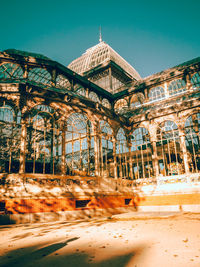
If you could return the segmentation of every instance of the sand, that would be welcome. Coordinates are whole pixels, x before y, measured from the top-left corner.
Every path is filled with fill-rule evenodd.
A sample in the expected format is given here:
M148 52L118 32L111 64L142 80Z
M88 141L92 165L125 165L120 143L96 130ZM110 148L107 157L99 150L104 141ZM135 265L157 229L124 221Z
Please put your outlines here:
M32 266L36 267L45 266L54 266L58 267L62 266L79 267L89 266L138 267L152 267L179 266L183 267L196 266L200 266L200 214L180 214L161 216L155 216L152 214L145 216L132 216L130 212L129 214L85 221L71 222L55 222L19 225L0 226L0 266Z

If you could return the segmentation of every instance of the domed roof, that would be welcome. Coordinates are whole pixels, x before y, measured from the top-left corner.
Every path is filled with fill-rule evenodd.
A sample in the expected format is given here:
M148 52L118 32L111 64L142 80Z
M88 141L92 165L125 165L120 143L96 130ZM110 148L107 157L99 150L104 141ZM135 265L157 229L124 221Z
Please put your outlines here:
M71 62L67 67L81 75L82 75L86 72L102 64L106 65L107 62L108 64L111 60L112 61L114 62L130 75L137 80L141 79L141 78L137 71L125 60L115 51L106 43L104 41L100 41L98 44L86 50L86 52L80 57Z

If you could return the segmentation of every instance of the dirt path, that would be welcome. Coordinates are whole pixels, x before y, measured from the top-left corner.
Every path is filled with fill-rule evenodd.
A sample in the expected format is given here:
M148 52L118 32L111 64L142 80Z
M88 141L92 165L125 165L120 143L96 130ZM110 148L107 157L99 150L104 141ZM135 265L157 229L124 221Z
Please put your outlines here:
M137 218L123 217L105 220L95 220L88 222L60 222L41 224L0 226L0 266L32 266L36 267L45 266L54 266L58 267L66 266L75 267L93 266L134 267L156 267L175 266L186 267L193 266L197 267L200 266L200 214L183 214L170 217L157 218L153 217Z

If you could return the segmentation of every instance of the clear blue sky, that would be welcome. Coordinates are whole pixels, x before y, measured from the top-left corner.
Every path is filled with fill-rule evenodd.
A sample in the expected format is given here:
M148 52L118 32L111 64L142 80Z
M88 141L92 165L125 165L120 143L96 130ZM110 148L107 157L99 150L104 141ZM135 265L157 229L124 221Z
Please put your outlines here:
M23 0L1 0L0 5L0 17L1 21L0 38L0 50L11 48L33 52L41 53L67 66L74 59L78 57L88 48L98 43L99 26L101 25L102 29L103 40L107 43L123 57L144 77L176 65L196 57L200 56L200 0L162 0L158 1L154 0L124 0L120 1L116 0L84 0L80 1L58 0Z

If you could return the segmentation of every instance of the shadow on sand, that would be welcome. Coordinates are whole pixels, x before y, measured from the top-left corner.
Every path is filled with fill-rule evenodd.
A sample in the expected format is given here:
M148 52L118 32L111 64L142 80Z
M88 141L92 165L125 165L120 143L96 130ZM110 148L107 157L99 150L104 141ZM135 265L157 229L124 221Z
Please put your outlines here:
M11 253L7 254L7 258L10 259L7 263L0 263L0 266L4 267L25 266L33 266L37 265L38 267L38 263L35 263L38 261L44 257L45 257L64 247L69 243L78 239L79 239L79 237L76 237L69 239L64 242L56 243L42 248L37 250L34 250L34 247L26 248L23 250L23 254L21 256L17 256L20 250L21 254L22 253L19 248L19 250L12 251Z
M59 250L65 247L69 243L77 240L80 237L75 237L70 239L69 239L64 242L60 242L49 245L39 249L35 246L13 250L7 254L3 256L0 265L2 267L42 267L46 266L51 267L56 266L63 267L67 266L72 267L123 267L127 265L130 260L132 261L136 255L140 255L144 253L145 247L144 246L136 247L131 250L129 250L122 255L121 255L113 256L113 252L111 257L104 259L100 261L96 261L94 256L87 249L87 253L83 251L76 251L73 253L59 254Z

